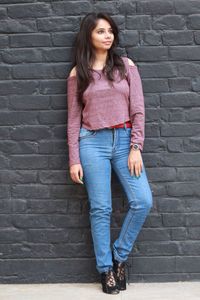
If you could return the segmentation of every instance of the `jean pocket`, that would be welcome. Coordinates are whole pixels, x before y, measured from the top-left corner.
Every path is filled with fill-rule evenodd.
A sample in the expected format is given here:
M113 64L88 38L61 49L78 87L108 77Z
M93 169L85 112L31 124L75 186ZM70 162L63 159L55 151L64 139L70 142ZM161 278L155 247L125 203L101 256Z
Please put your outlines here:
M96 130L90 130L83 127L80 128L79 136L79 140L81 140L87 138L92 137L96 135Z
M129 128L124 128L125 134L128 136L132 135L131 134L131 132L132 128L128 127Z

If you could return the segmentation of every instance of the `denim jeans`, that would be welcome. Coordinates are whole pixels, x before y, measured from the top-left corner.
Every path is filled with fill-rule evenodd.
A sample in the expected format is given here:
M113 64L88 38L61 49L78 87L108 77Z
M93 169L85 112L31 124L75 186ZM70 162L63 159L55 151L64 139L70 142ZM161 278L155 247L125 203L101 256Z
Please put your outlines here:
M134 174L132 177L128 167L128 156L130 152L130 148L131 128L126 127L125 122L123 128L105 128L97 130L89 130L83 127L80 128L79 141L80 158L83 171L83 182L87 191L89 203L89 215L91 227L91 231L96 259L96 268L99 273L105 272L113 267L112 256L112 249L114 254L115 259L121 262L126 261L133 247L133 245L152 206L152 194L146 173L144 163L143 164L143 170L138 178ZM111 167L114 170L126 194L128 202L128 211L124 220L118 237L113 244L111 249L110 227L112 208L111 185Z

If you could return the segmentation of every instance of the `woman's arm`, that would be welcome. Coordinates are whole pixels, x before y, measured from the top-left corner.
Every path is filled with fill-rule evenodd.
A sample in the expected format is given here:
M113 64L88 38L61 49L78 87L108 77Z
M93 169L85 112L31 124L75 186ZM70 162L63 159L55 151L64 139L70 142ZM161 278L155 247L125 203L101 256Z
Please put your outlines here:
M75 66L71 71L69 76L67 80L67 102L68 110L67 131L67 139L69 150L69 167L73 165L74 164L78 164L80 163L79 150L79 135L81 123L82 105L78 102L77 97L77 84Z

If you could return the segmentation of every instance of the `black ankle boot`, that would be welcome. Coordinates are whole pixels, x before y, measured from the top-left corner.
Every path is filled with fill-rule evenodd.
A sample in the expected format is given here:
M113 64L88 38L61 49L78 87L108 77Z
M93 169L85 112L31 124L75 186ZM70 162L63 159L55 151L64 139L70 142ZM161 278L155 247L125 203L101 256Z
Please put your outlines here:
M112 252L113 268L114 271L116 275L117 281L117 285L119 290L126 290L126 280L125 267L126 263L124 262L117 262L119 261L115 260L113 250Z
M101 273L101 277L102 289L104 293L113 294L118 294L119 292L117 285L116 276L112 268L106 272Z

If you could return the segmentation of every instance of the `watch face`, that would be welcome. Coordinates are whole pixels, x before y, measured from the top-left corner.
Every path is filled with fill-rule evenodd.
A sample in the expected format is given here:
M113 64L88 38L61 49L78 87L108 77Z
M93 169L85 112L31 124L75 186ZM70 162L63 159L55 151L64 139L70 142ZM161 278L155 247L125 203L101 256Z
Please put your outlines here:
M133 148L134 146L134 149L138 150L136 149L139 149L139 145L138 144L134 144Z

